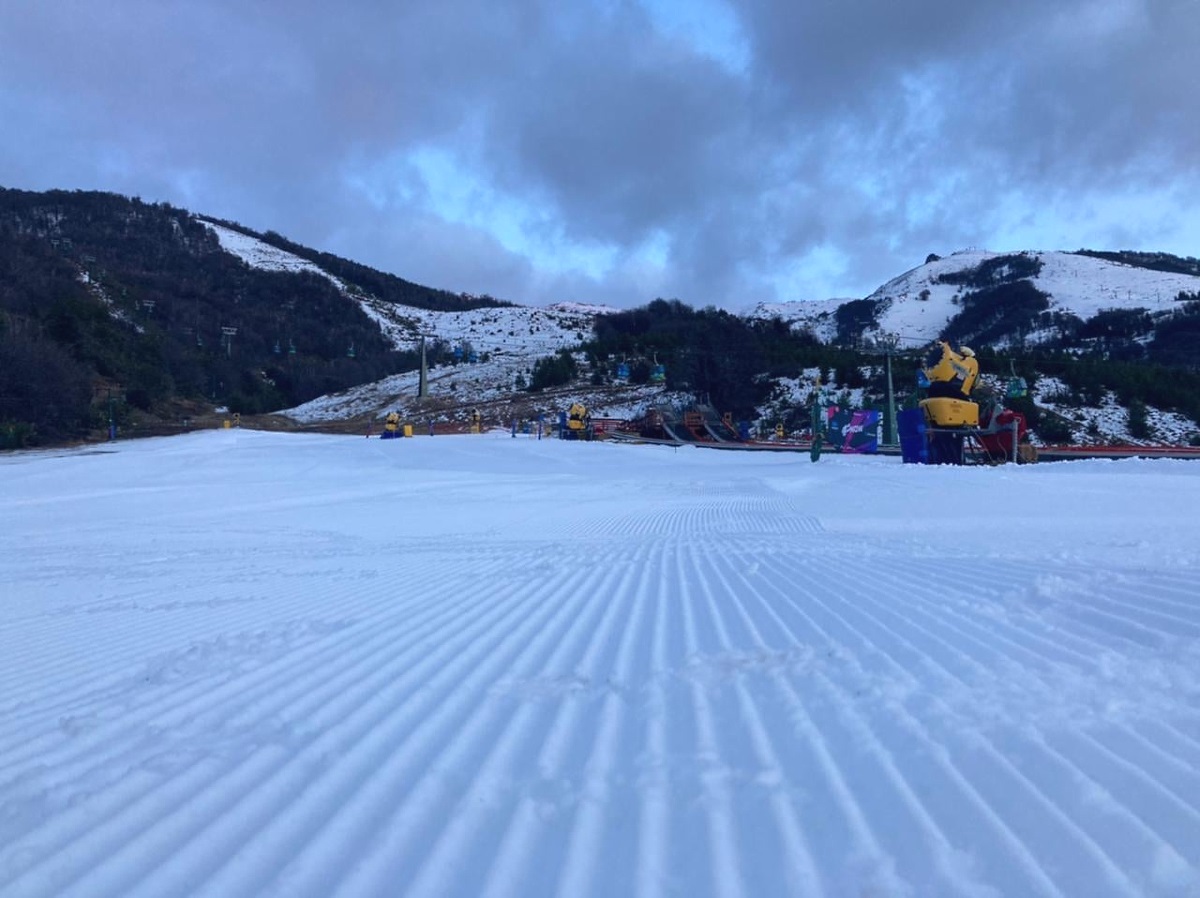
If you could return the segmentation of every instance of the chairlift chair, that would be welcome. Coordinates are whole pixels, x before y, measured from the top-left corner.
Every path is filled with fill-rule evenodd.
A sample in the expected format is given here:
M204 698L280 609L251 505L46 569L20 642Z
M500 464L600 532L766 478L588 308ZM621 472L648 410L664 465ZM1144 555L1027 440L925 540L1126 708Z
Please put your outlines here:
M1013 374L1008 381L1006 391L1006 397L1010 399L1025 398L1028 394L1028 386L1025 378L1017 375L1015 371L1015 365L1010 362L1010 370Z

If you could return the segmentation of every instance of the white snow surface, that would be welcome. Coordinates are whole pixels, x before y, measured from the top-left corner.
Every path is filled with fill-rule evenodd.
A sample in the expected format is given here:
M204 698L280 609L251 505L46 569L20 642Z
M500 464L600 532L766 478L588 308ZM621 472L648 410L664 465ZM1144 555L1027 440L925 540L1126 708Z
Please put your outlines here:
M855 299L851 298L839 298L799 300L784 302L759 302L742 315L750 320L779 318L798 329L808 329L820 340L827 343L835 340L836 336L835 314L838 307Z
M1172 896L1200 894L1200 465L1170 461L1079 462L994 469L921 468L883 457L823 457L550 441L488 434L395 440L222 430L94 448L0 456L0 584L0 895L11 896L817 896Z
M265 270L291 272L307 272L327 278L340 290L345 291L347 286L339 279L314 263L240 232L206 219L198 219L216 234L222 248L227 252L238 257L249 266Z

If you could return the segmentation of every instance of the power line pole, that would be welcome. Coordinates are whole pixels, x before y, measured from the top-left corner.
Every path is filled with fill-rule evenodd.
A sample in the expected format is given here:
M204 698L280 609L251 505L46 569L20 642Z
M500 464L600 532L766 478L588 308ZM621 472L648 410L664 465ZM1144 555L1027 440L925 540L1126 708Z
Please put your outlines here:
M892 369L892 359L896 348L897 340L895 335L888 335L885 339L885 354L887 401L884 435L884 441L886 445L893 446L897 444L896 427L896 413L893 384Z
M890 446L898 445L896 429L897 419L892 369L892 361L898 349L899 339L895 333L881 333L875 341L873 350L868 350L869 354L876 355L883 354L885 361L886 397L883 418L884 429L883 436L883 444Z
M114 397L111 387L108 391L108 438L110 441L115 440L117 431L115 419L114 406Z
M428 398L428 380L426 354L426 335L421 334L421 358L418 391L418 398Z

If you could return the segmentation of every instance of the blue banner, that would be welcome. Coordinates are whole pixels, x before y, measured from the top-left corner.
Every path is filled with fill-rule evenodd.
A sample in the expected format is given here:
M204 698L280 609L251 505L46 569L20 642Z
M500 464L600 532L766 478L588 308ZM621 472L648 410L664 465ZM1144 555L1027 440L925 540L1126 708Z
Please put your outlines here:
M829 407L827 411L826 438L836 451L847 453L877 453L880 436L881 413L873 410L844 410L837 407Z

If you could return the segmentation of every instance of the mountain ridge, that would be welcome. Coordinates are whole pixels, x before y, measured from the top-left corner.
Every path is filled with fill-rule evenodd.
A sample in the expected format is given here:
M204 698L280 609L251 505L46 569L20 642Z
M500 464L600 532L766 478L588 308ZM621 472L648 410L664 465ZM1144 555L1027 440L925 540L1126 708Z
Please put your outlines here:
M1116 253L1045 251L994 252L982 250L961 250L944 257L930 256L924 263L890 280L862 300L851 300L761 304L748 312L751 317L779 317L795 327L808 329L826 342L839 340L838 312L852 302L873 305L861 333L878 340L892 335L903 345L923 345L947 336L947 327L964 312L963 301L983 291L1025 281L1045 295L1048 302L1014 329L986 342L997 349L1040 345L1056 349L1084 349L1078 330L1105 312L1143 310L1155 321L1165 321L1181 312L1188 301L1200 298L1200 261L1158 254L1142 254L1175 261L1198 273L1165 271L1120 261L1120 257L1138 254ZM1014 274L995 264L1024 260L1029 268ZM1000 270L986 283L988 267Z
M688 384L669 375L670 397L643 384L624 391L612 345L603 356L596 322L642 316L659 304L669 317L689 307L657 300L639 311L564 302L541 307L437 290L211 216L105 193L52 191L41 194L0 189L0 423L17 446L29 441L21 421L40 421L40 438L51 441L136 421L138 415L168 419L205 403L247 413L292 410L302 417L379 415L415 396L422 349L431 370L432 401L461 412L474 399L508 410L533 408L527 390L539 359L569 353L584 364L574 388L590 405L626 416L656 399L684 400ZM928 259L863 298L760 305L739 317L777 343L791 330L803 346L815 335L832 347L913 349L941 336L981 348L1159 362L1173 345L1176 364L1200 365L1200 262L1159 253L1047 252L994 253L970 250ZM772 373L774 404L755 408L760 417L778 416L785 405L807 402L814 373L839 374L838 393L870 401L857 382L880 379L877 356L831 355L812 349L805 362ZM648 366L655 349L694 368L699 354L729 352L719 338L705 337L703 346L625 345ZM719 327L733 327L728 312L707 316ZM1056 391L1079 393L1068 377ZM723 367L744 377L745 365ZM1086 392L1100 406L1102 393ZM404 301L415 290L419 305Z

